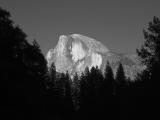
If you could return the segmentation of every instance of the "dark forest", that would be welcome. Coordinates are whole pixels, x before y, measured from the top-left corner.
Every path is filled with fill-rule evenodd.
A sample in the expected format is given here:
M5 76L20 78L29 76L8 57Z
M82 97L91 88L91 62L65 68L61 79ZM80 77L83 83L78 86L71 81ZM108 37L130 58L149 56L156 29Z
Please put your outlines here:
M90 70L87 67L85 71L80 77L76 73L73 79L70 78L69 73L57 73L54 63L49 71L47 67L47 62L40 48L39 44L35 40L31 43L28 42L27 36L19 26L12 21L10 13L6 10L0 8L0 53L1 57L0 62L0 100L1 98L0 107L0 119L15 119L20 120L43 119L48 120L55 119L57 120L74 119L134 119L157 118L159 113L159 94L160 89L159 85L160 55L160 19L157 17L153 17L153 20L149 22L147 30L143 30L145 42L140 49L137 49L137 53L141 60L142 64L146 66L146 69L140 73L136 75L135 80L131 80L125 76L123 65L120 63L115 77L109 62L107 63L104 76L97 67Z

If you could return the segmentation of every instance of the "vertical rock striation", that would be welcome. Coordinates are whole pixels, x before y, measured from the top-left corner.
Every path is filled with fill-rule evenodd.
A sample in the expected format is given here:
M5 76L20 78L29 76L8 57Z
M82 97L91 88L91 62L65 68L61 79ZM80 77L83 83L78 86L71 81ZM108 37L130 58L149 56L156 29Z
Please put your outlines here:
M142 71L143 67L141 66L139 61L138 61L136 56L132 57L134 55L131 55L119 54L111 51L101 43L98 41L92 38L87 37L79 34L73 34L71 35L60 35L58 43L54 49L50 49L47 54L46 58L48 62L48 66L49 68L54 61L54 65L55 64L57 72L64 72L64 73L68 71L70 74L74 74L76 72L80 73L84 71L87 66L90 69L97 66L100 69L104 72L107 62L107 60L110 64L115 74L119 63L120 62L123 64L125 72L126 72L126 76L131 78L133 80L136 74L136 73Z

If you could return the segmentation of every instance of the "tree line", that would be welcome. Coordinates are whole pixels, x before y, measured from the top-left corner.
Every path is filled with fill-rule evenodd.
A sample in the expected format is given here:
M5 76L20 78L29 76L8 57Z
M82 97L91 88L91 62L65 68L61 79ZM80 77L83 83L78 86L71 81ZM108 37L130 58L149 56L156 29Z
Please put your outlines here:
M0 62L0 82L0 96L1 100L0 107L0 115L6 119L27 119L74 119L109 118L109 117L116 118L130 118L128 117L136 118L139 114L143 119L145 115L148 116L156 115L155 109L153 106L159 107L158 97L160 89L159 84L160 56L160 20L158 17L154 17L147 29L143 31L145 42L137 52L138 55L141 59L142 63L146 66L145 70L137 75L134 81L129 80L126 76L122 64L120 63L115 76L113 75L113 71L109 63L107 63L104 75L97 67L93 67L90 71L87 67L85 71L80 77L77 73L71 80L69 73L57 73L54 62L48 71L46 60L42 53L39 45L35 40L31 43L28 42L27 36L19 26L12 21L10 13L6 10L0 8L0 53L1 57Z

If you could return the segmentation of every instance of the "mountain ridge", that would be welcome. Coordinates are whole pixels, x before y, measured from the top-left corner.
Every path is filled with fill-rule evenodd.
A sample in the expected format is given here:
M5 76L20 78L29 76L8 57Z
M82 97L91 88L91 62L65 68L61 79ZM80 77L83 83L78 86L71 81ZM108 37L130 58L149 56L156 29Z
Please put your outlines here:
M48 62L48 68L54 62L58 72L64 72L68 71L71 75L73 71L76 72L78 71L76 70L74 70L76 66L73 65L77 65L72 61L69 51L70 47L72 42L76 40L80 41L84 44L82 45L85 46L86 50L91 50L94 54L94 52L100 55L101 55L102 59L103 60L101 65L100 68L102 70L103 74L108 60L113 70L115 76L117 69L117 68L120 62L121 62L124 68L125 73L127 78L130 77L128 78L134 79L137 73L141 72L144 68L143 67L140 63L138 56L134 54L129 54L119 53L112 51L105 46L100 42L92 38L87 37L79 34L74 34L70 35L63 35L59 37L59 39L58 43L54 49L50 49L47 54L46 58ZM91 56L84 58L85 63L83 67L84 68L83 71L87 66L89 67L92 61L90 57Z

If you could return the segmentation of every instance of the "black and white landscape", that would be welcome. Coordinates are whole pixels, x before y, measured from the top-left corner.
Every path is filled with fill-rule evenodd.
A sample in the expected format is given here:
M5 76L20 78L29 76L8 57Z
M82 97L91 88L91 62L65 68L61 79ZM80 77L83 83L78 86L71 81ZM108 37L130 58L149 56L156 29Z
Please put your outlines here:
M99 2L58 2L49 1L41 2L36 2L31 5L31 2L17 0L17 2L0 2L0 90L0 120L8 120L12 119L21 120L67 120L84 120L95 119L99 120L104 119L157 119L159 116L160 77L159 73L160 69L160 27L159 6L157 7L158 2L156 1L153 3L149 1L137 2ZM143 26L138 26L137 21L140 20ZM30 17L26 19L28 12ZM106 13L106 16L102 16L102 13ZM135 19L130 20L133 15ZM143 42L139 40L142 36ZM149 20L148 15L152 16ZM138 7L136 10L134 6ZM109 21L104 22L105 19ZM140 33L137 31L141 29ZM30 7L26 8L25 5ZM32 40L36 35L37 37ZM115 15L119 17L111 16ZM120 18L115 20L114 18ZM19 19L19 24L17 24Z
M70 75L75 75L73 74L78 73L80 74L85 71L86 67L90 69L97 66L101 71L104 74L106 67L107 61L110 64L113 70L114 75L115 77L116 73L119 63L122 63L124 67L125 76L133 81L137 73L143 72L141 71L145 69L145 66L141 64L140 59L137 54L126 54L113 52L102 43L92 38L87 37L79 34L74 34L70 35L61 35L57 44L54 49L50 49L47 54L46 58L48 62L49 69L54 62L57 72L65 73L68 71ZM78 49L83 48L77 52L72 55L72 53L73 43L77 43ZM76 58L79 59L75 62L73 58L74 54L78 57ZM83 52L86 54L82 57L77 56L83 53Z

